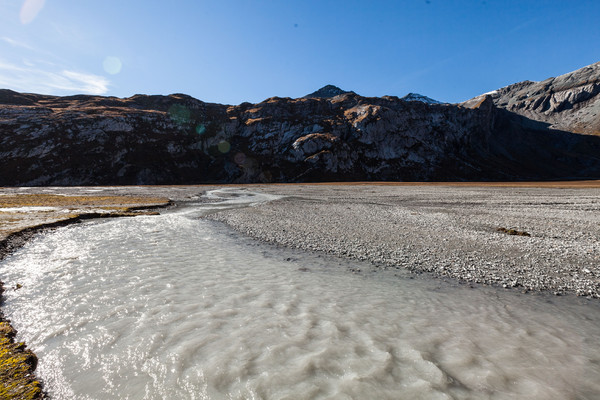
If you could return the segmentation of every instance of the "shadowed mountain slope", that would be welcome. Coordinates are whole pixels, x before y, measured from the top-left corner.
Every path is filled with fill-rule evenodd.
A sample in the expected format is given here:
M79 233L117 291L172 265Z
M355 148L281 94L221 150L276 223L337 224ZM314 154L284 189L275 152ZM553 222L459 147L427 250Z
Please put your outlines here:
M561 126L572 127L554 115L525 111L499 95L481 96L461 105L431 104L388 96L377 98L362 97L351 92L325 97L291 99L274 97L257 104L243 103L236 106L206 103L182 94L163 96L136 95L125 99L84 95L59 97L0 90L0 185L75 185L224 183L380 180L411 181L490 180L543 180L600 178L600 136L578 134L555 128ZM572 108L552 109L555 114L572 109L581 114L587 106L596 107L593 73L588 86L561 78L575 88L573 93L589 93L570 100ZM586 134L593 131L593 118L582 125Z
M327 85L308 95L304 96L304 98L331 98L339 95L346 94L356 94L351 91L345 91L336 86L332 85Z

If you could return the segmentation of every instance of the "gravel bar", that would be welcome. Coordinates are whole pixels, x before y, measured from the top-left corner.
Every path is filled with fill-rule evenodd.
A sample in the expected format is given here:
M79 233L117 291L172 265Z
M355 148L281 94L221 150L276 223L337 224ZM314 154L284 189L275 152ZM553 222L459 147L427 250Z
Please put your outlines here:
M591 298L600 298L600 188L567 189L563 188L348 185L266 185L250 189L287 196L279 200L253 207L218 212L207 217L226 223L238 231L263 241L300 249L315 251L367 261L383 269L405 269L418 273L426 272L463 281L529 291L549 291L555 294L574 294Z

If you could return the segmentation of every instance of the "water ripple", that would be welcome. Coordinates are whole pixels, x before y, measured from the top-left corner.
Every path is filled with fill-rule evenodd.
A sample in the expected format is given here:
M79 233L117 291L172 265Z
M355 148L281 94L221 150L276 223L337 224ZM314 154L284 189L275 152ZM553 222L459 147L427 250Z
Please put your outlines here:
M421 279L404 279L382 274L358 276L336 267L327 258L308 256L289 261L277 249L260 247L214 223L197 219L198 211L80 224L38 237L0 266L0 273L8 284L23 283L23 289L7 292L5 310L21 335L40 357L39 372L55 399L325 399L403 398L420 399L536 399L593 398L600 393L600 309L595 303L582 306L566 300L553 305L543 297L515 295L492 290L449 287Z

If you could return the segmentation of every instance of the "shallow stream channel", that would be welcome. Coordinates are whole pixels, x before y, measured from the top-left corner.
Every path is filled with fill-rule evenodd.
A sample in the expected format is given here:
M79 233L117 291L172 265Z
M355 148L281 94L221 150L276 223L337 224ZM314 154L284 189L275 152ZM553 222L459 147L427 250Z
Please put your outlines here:
M0 274L7 288L3 310L19 332L18 340L24 341L39 357L38 373L52 399L596 399L600 398L600 311L599 302L464 285L396 271L373 270L370 265L258 243L202 216L222 208L255 206L276 198L243 190L224 189L209 192L207 198L219 203L189 203L158 215L87 222L40 234L0 264Z

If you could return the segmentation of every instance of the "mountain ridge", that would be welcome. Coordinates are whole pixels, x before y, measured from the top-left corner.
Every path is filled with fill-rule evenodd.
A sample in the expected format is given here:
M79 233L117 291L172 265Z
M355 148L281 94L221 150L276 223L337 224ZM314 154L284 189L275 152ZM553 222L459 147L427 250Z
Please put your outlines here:
M571 72L537 82L533 81L522 81L473 98L460 104L468 105L487 95L491 96L496 106L537 121L548 123L551 128L577 133L600 135L600 61Z
M365 97L349 92L330 97L270 98L256 104L224 105L204 102L184 94L163 96L136 95L126 98L81 95L61 97L0 90L0 186L223 183L385 180L400 181L531 180L600 179L600 137L567 131L546 120L568 110L581 111L598 100L593 90L587 92L586 99L574 95L588 84L575 81L586 74L571 75L572 88L560 92L575 105L569 108L546 110L542 117L524 107L511 108L521 90L529 90L537 83L522 83L501 94L482 95L461 104L430 104L418 101L406 101L393 96ZM552 96L542 86L539 97ZM551 81L550 88L557 86L560 81Z
M439 101L418 93L412 93L412 92L400 98L401 100L410 101L419 101L430 104L443 104L443 103Z

